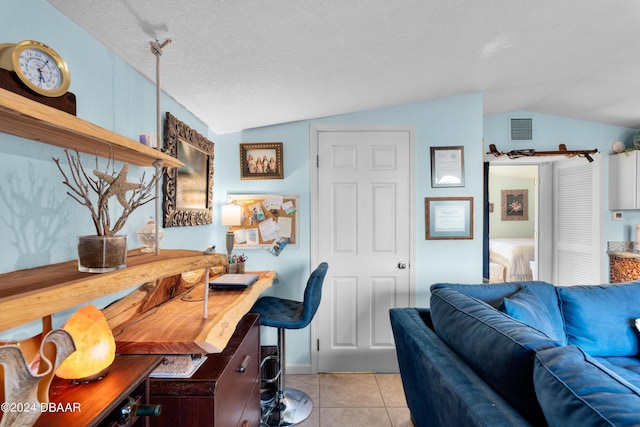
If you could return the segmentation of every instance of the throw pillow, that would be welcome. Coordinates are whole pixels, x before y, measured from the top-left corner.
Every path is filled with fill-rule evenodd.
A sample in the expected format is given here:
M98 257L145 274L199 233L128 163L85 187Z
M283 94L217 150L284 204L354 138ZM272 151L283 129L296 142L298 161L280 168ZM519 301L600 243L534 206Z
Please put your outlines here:
M524 288L515 294L503 300L504 312L510 316L542 332L552 339L560 342L564 344L566 341L562 319L558 316L554 320L549 310L542 300L526 285ZM554 303L558 301L554 297Z
M640 317L640 281L620 284L562 287L556 288L561 310L564 320L568 343L581 347L584 351L593 356L637 356L640 352L640 345L638 336L633 325L634 319Z

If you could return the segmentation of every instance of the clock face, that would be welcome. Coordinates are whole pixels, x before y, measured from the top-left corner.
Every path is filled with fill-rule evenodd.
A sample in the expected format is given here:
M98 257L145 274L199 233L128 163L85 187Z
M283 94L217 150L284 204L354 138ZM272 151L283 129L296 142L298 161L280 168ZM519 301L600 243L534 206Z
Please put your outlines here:
M12 66L18 78L29 88L33 91L41 95L51 97L55 97L63 95L68 89L70 85L70 78L68 68L65 62L54 50L43 44L35 41L26 40L17 44L13 49L11 55Z
M62 76L55 60L50 55L43 51L36 48L29 48L21 51L18 57L18 65L24 76L34 85L46 91L53 91L59 88L62 83Z

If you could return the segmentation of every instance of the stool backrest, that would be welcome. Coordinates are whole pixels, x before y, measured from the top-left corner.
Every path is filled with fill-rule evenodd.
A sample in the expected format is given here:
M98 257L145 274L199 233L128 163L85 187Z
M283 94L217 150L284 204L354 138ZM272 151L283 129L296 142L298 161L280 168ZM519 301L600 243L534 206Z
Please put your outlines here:
M313 318L320 304L322 291L322 285L329 265L325 262L322 262L311 274L309 278L305 289L303 307L303 315L302 313L303 322L309 324Z

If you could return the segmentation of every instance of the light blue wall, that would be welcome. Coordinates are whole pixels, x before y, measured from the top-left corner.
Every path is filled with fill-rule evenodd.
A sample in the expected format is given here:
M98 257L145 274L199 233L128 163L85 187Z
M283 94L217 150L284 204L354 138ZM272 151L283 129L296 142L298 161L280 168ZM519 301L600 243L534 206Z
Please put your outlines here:
M623 221L611 221L611 213L608 209L608 158L611 143L618 140L624 142L627 148L633 147L632 138L636 130L627 128L523 111L518 111L506 114L487 116L484 120L484 131L485 143L487 147L494 143L499 151L506 151L525 148L533 148L538 151L545 151L558 150L559 144L566 144L568 150L583 149L598 149L603 157L603 174L602 178L603 192L602 215L603 223L594 225L594 233L600 228L603 236L603 242L601 262L602 271L608 276L608 258L606 254L606 241L630 240L636 223L640 223L640 210L628 210L623 212ZM531 117L533 125L533 143L513 143L509 141L509 125L511 117Z
M408 125L416 128L415 174L416 266L417 306L428 305L429 285L439 281L480 282L482 274L482 138L503 148L506 138L506 115L482 118L482 94L463 96L261 128L218 136L184 108L167 96L163 96L163 111L170 111L193 128L215 142L214 224L209 226L168 228L162 246L169 248L203 249L213 244L223 248L225 228L219 225L220 206L225 203L227 194L258 193L300 194L300 234L298 247L288 247L278 258L263 250L247 251L249 269L277 269L280 283L269 292L295 299L301 298L305 281L310 271L309 188L309 145L310 125ZM128 66L44 0L3 1L3 11L0 20L4 42L17 42L24 39L40 40L57 50L68 62L72 75L71 91L78 97L78 116L106 128L135 139L139 132L155 131L155 86ZM87 210L66 196L62 180L51 158L64 156L62 149L0 133L0 153L3 165L0 182L0 234L5 238L0 248L0 273L75 258L76 235L93 233ZM474 239L462 241L425 241L424 198L430 196L474 196ZM596 147L605 151L612 140L625 138L631 132L626 129L547 116L536 116L536 148L557 146L558 141L571 147ZM285 180L243 181L239 179L239 142L283 141ZM464 145L466 186L462 188L434 189L430 186L429 146ZM309 331L303 330L290 334L288 362L299 365L309 365ZM154 210L150 205L133 214L124 230L136 247L135 231ZM623 239L622 223L607 225L607 234L612 238ZM132 180L151 168L132 168L129 173ZM40 325L18 331L26 336ZM60 323L69 313L62 313L53 320ZM640 218L631 216L630 223L640 222ZM21 18L29 13L29 26ZM113 298L107 298L98 303L103 305ZM153 55L149 54L149 61L155 63Z
M77 116L88 121L136 140L140 132L156 132L155 83L147 80L44 0L2 1L2 13L0 17L1 42L15 43L28 39L40 41L52 47L67 61L71 74L71 91L77 96ZM88 210L68 197L61 176L51 157L64 158L63 150L53 146L0 133L0 158L3 166L0 172L0 234L3 238L0 247L0 273L52 263L75 259L77 234L96 234ZM203 249L212 244L213 229L220 227L212 226L166 229L163 247ZM164 96L162 100L163 111L170 111L190 126L204 135L209 135L208 127L169 97ZM141 208L132 214L123 230L129 237L129 247L141 247L134 233L154 212L153 204ZM5 333L3 337L27 336L40 331L39 321L27 327ZM153 168L132 167L129 171L129 180L135 182L144 171L149 176L153 174ZM60 325L73 310L54 316L54 325ZM89 168L94 164L92 156L82 155ZM112 297L94 302L100 307L111 301ZM149 62L155 65L155 57L149 52Z

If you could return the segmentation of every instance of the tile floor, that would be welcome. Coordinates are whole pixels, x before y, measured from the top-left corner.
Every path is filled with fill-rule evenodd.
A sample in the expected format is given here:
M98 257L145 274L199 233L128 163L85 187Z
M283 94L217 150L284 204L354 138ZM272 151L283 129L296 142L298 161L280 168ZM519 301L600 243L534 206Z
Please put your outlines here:
M287 375L285 379L286 387L296 388L305 392L312 398L314 405L313 411L309 418L297 426L304 427L333 427L337 426L364 427L413 427L407 406L399 374L347 373L328 373L315 375Z

